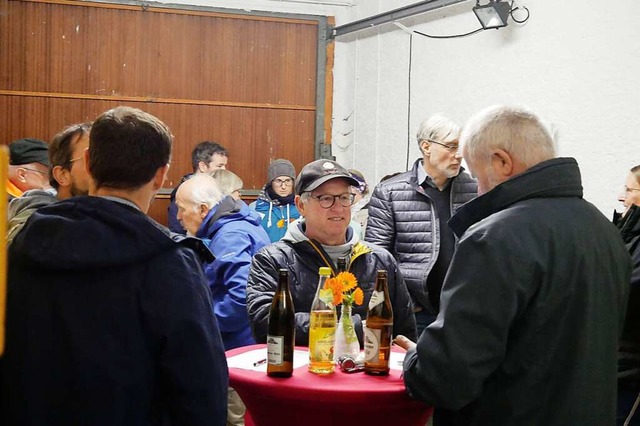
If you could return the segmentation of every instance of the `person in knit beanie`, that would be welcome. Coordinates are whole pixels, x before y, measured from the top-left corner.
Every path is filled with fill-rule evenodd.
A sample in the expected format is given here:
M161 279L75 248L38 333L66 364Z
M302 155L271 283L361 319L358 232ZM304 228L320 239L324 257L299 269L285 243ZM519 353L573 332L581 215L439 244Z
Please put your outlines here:
M251 203L250 207L260 214L262 218L261 223L272 242L278 241L285 235L289 223L297 219L300 215L294 203L294 181L296 176L295 167L289 160L283 159L277 159L272 161L267 170L267 181L258 198L255 202Z

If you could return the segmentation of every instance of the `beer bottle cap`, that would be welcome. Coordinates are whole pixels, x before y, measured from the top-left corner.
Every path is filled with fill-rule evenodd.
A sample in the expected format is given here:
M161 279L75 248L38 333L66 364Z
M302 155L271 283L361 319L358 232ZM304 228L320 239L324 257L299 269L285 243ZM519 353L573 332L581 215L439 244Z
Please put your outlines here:
M331 269L328 267L320 267L319 270L319 275L331 276Z

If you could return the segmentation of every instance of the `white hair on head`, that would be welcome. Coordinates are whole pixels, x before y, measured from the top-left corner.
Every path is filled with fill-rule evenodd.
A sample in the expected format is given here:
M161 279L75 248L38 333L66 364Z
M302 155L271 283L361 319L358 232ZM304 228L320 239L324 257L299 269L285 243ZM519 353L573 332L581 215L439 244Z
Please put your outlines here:
M218 205L225 196L222 191L216 180L206 173L196 173L189 178L183 185L188 184L185 193L185 197L187 201L192 203L194 210L198 211L200 205L207 205L209 209L210 209Z
M416 136L418 145L424 140L430 140L442 143L448 143L458 139L460 135L461 131L460 125L452 119L446 117L439 113L437 113L424 120L420 125L419 129Z
M475 161L489 156L492 149L502 149L511 155L528 168L557 156L555 143L548 130L539 117L531 111L524 107L499 105L489 107L473 115L466 124L461 136L460 141L467 161Z
M210 174L215 180L218 184L224 196L231 195L235 191L240 191L243 187L243 181L234 173L228 170L224 169L220 169L212 172Z

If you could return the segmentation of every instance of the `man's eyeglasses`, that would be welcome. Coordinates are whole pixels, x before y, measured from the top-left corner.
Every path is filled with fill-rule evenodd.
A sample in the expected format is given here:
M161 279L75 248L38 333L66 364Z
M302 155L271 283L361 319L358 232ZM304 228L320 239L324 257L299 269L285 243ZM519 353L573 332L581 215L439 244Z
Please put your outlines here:
M273 182L277 185L292 186L293 182L293 179L280 179L278 178L273 180Z
M44 172L39 170L25 167L21 167L25 170L26 170L38 173L43 175L47 175L49 174L48 172Z
M433 140L425 139L425 141L439 145L445 148L449 151L453 153L457 152L459 149L459 144L444 144Z
M84 156L78 156L80 157L73 158L68 161L67 166L66 168L71 169L72 166L74 162L80 160L84 158Z
M324 195L308 195L312 198L316 199L321 207L327 209L331 208L335 204L335 200L338 199L342 207L348 207L352 205L355 198L354 194L348 193L337 195L322 194Z

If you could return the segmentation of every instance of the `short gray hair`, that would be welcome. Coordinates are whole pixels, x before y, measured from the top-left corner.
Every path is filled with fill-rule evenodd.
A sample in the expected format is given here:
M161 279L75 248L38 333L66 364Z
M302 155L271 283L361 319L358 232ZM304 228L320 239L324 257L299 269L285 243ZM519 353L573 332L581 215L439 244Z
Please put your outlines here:
M234 173L228 170L224 169L220 169L212 172L210 174L215 180L220 188L224 196L231 195L235 191L240 191L243 187L243 181Z
M196 173L189 178L185 183L189 183L186 188L185 195L186 200L192 203L193 207L197 210L198 206L203 205L207 205L209 209L211 209L220 203L225 196L216 181L210 175L201 173Z
M489 156L492 149L501 149L507 152L528 168L555 157L556 153L555 143L546 127L538 116L524 107L499 105L487 108L477 113L469 119L461 136L460 140L466 160L472 162Z
M416 136L418 145L424 140L440 142L445 144L453 141L459 139L461 131L460 125L457 122L438 113L431 116L423 121L420 126Z

